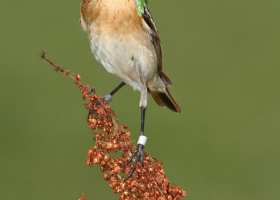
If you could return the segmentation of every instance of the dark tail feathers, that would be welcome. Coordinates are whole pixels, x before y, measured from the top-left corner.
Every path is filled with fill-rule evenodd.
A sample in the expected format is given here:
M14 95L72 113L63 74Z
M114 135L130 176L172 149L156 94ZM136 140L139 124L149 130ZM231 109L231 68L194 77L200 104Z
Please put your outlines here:
M149 93L150 93L158 105L162 107L167 107L171 110L177 113L181 113L181 111L180 107L173 98L169 92L167 88L165 88L165 92L159 92L155 90L151 89L148 88Z

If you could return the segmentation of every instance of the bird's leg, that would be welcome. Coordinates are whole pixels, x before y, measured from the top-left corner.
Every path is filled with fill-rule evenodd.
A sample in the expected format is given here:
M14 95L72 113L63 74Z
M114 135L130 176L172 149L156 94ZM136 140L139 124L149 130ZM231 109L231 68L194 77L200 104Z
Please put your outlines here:
M123 87L126 83L122 81L113 91L105 95L102 99L108 103L111 101L112 101L112 97L117 91Z
M141 112L141 130L139 139L137 144L137 148L136 149L128 160L128 165L136 155L136 158L133 164L132 170L130 172L124 181L125 182L128 178L132 177L134 171L135 171L137 163L139 159L143 166L144 152L144 148L148 137L144 136L144 128L145 114L147 103L147 89L141 91L141 98L140 102Z
M108 104L111 100L112 102L112 96L120 89L125 85L126 85L126 83L122 81L113 91L107 94L103 97L102 96L102 100L107 102ZM95 89L94 86L91 90L91 93L95 93ZM92 110L90 108L88 115L88 116L92 114Z
M144 152L144 147L146 143L148 137L144 136L144 125L145 115L146 107L141 107L141 131L140 136L138 141L136 150L135 150L131 156L128 161L128 165L136 155L136 158L133 164L133 166L130 172L124 181L125 182L128 178L132 177L134 171L135 171L137 163L139 160L140 158L140 163L141 162L143 166Z

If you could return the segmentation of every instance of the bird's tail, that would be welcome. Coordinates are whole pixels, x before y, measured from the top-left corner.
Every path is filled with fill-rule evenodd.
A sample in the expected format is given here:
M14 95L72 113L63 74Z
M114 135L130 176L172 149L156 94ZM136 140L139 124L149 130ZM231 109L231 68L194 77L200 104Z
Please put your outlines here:
M180 107L173 98L167 88L166 86L165 88L165 92L160 92L150 88L148 88L149 93L150 93L158 105L162 107L167 107L171 110L177 113L181 113L181 111Z

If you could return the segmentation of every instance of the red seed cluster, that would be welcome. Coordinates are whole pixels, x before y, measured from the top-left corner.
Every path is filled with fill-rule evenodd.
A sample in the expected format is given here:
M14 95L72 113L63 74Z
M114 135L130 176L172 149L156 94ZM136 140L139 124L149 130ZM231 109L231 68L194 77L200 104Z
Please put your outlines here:
M86 196L83 194L82 193L82 197L81 197L77 200L86 200Z
M132 177L123 182L126 177L132 169L132 163L127 164L127 162L136 147L132 145L132 142L129 138L131 133L126 130L128 125L123 125L121 126L117 124L116 114L107 103L102 101L102 97L99 95L94 95L89 96L89 90L82 90L82 96L84 100L88 99L91 103L83 103L86 109L91 110L91 114L87 117L88 127L92 130L94 130L94 140L96 143L93 149L87 150L88 157L86 160L87 165L92 166L92 164L100 165L100 170L105 173L103 174L104 180L109 181L109 186L113 189L115 194L120 194L119 199L124 200L134 199L153 200L161 199L176 200L180 199L186 195L186 192L178 186L173 186L168 180L162 167L162 163L158 163L156 159L149 156L148 151L145 151L143 166L139 161L138 163ZM108 153L120 151L123 153L120 157L116 158L111 157Z
M82 77L78 74L76 74L75 77L76 81L79 82L81 78Z
M127 127L126 125L120 126L116 123L116 114L107 103L102 101L102 96L93 94L91 92L88 85L84 85L79 82L81 80L81 76L77 73L74 78L70 73L70 70L65 71L64 69L56 65L45 57L45 53L42 49L40 57L56 68L55 71L59 71L70 78L75 81L74 85L78 85L78 89L82 91L82 96L83 100L89 100L91 103L83 103L87 110L91 110L91 114L87 117L88 127L92 130L94 130L94 140L96 143L93 149L88 150L88 157L85 162L91 167L93 163L101 166L100 168L102 172L104 172L103 176L106 181L109 181L109 186L113 189L115 194L120 194L119 199L124 200L136 199L151 200L178 200L186 196L186 192L178 186L173 186L168 180L162 167L162 163L160 163L154 158L150 157L147 151L145 151L143 166L138 162L132 177L123 182L126 177L132 169L132 163L127 164L128 159L129 159L136 147L132 145L132 142L129 138L131 133L126 131ZM122 151L122 155L117 158L113 158L107 153L121 151ZM79 200L85 200L86 198L83 193L82 196Z

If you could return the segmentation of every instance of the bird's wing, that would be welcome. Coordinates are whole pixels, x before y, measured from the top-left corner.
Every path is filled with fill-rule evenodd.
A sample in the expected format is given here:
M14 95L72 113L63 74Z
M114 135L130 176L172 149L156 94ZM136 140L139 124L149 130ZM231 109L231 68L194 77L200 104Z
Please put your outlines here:
M145 5L144 9L144 13L142 15L144 26L147 31L148 35L154 46L156 51L158 62L158 74L163 81L167 86L172 87L172 84L168 77L162 72L162 51L161 40L154 22L152 17L147 7Z

